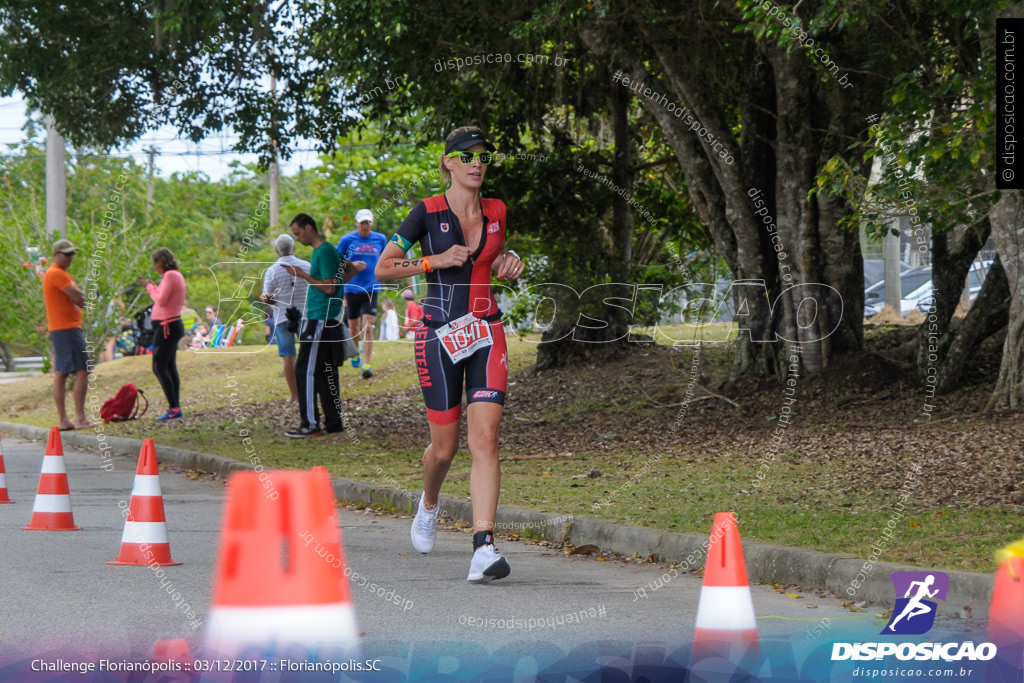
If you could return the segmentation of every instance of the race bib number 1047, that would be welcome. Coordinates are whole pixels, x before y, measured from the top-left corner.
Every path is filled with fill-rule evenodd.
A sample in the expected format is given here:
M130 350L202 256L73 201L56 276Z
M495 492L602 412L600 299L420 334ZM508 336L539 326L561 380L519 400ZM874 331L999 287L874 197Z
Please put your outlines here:
M470 356L478 350L492 345L493 341L490 324L476 317L470 313L447 324L437 329L437 336L443 348L454 364Z

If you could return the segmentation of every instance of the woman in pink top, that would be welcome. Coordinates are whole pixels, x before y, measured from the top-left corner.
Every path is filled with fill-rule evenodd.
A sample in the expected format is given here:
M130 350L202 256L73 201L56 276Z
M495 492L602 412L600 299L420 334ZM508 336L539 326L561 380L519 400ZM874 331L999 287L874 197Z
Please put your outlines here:
M155 419L161 421L182 418L179 401L180 380L176 365L176 354L179 340L185 335L180 313L185 301L186 286L173 253L168 248L157 248L152 255L153 267L161 277L159 286L148 280L145 287L155 303L151 315L154 327L153 350L153 371L159 381L167 399L169 407L165 414Z

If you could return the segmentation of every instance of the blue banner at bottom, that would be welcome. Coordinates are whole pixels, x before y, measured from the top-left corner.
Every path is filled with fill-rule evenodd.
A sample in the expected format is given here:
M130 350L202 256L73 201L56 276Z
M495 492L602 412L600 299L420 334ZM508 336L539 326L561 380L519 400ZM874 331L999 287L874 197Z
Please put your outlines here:
M311 652L301 647L277 648L273 653L250 648L234 659L207 656L199 651L192 657L160 662L116 655L85 659L68 652L52 650L12 661L0 659L0 681L7 683L176 683L215 682L219 683L440 682L461 683L470 681L567 683L586 681L609 683L633 681L687 683L753 681L777 682L942 681L1000 683L1021 683L1024 647L983 647L983 639L935 642L925 641L899 643L856 643L833 639L810 644L768 639L737 654L734 643L702 643L698 659L692 647L659 642L593 641L565 649L551 642L514 641L494 649L473 643L403 642L376 641L355 652Z

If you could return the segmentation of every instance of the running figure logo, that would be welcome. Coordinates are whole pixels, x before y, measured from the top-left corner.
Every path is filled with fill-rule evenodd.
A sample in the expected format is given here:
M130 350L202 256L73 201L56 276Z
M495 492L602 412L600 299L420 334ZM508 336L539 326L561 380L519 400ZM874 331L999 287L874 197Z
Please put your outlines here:
M932 628L937 610L937 603L927 598L946 600L949 581L948 575L942 572L892 572L890 577L894 584L896 595L904 596L895 600L892 618L883 630L881 634L919 635L925 633Z

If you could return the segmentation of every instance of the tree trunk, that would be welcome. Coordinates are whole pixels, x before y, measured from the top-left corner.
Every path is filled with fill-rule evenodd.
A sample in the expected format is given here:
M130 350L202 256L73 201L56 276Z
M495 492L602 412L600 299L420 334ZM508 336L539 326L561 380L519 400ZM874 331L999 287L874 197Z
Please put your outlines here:
M855 232L838 227L843 210L839 200L819 194L808 200L808 191L815 186L821 142L815 128L815 109L806 75L802 68L805 57L797 51L787 52L785 48L771 47L768 56L774 70L778 119L776 186L777 190L777 226L781 244L775 245L785 295L781 337L801 345L803 368L811 373L825 369L833 352L845 352L862 347L863 267L858 238Z
M538 348L536 368L541 370L568 364L574 361L602 362L610 360L630 346L629 335L630 309L626 306L633 301L634 291L632 285L604 283L589 288L576 297L569 287L553 286L541 293L543 297L550 298L556 307L555 320L544 334ZM608 305L606 300L619 301L622 306Z
M1004 346L1000 370L996 385L987 407L990 410L1003 407L1016 408L1024 404L1024 213L1020 191L1004 190L1001 198L988 213L998 254L1005 270L1010 294L1008 329Z
M750 73L739 111L743 125L739 142L728 122L721 94L707 78L691 47L669 40L656 24L640 22L636 31L656 59L661 78L652 75L648 56L625 49L617 39L619 25L595 23L581 31L585 44L597 54L611 57L629 71L629 80L668 94L664 98L638 96L640 103L657 122L681 166L694 207L732 272L739 331L732 374L776 374L787 343L801 343L803 369L814 372L826 366L831 355L862 347L863 274L857 235L838 226L846 208L841 201L820 196L808 200L828 137L842 138L851 134L849 120L820 121L818 112L831 110L812 94L816 74L808 74L803 53L776 48L765 53L741 41ZM846 112L850 107L832 107L833 111Z
M986 277L980 294L957 329L949 343L943 343L946 337L928 339L931 314L920 329L919 344L919 368L922 357L934 367L933 354L942 358L941 364L934 371L926 370L925 383L926 397L931 398L935 393L943 394L953 390L959 386L969 361L973 359L980 344L990 336L1006 326L1008 320L1010 293L1006 274L1001 264L1001 260L997 257ZM931 376L936 378L933 383Z
M971 264L990 235L991 223L986 219L975 229L966 229L950 248L950 233L936 232L932 234L932 253L933 301L926 311L926 319L918 331L918 345L916 363L919 377L926 385L926 392L944 393L955 389L969 359L984 339L1000 329L1001 325L984 336L979 335L980 330L990 328L994 321L1005 320L1005 310L1000 313L1000 274L1004 272L1000 266L995 278L986 278L982 292L968 317L973 324L960 326L955 332L951 332L951 321L959 302ZM996 288L986 294L989 284ZM955 347L955 356L949 357Z
M627 196L632 197L634 182L628 117L629 101L628 92L622 88L613 85L611 94L614 129L615 151L612 172L613 181L620 191L613 199L613 212L612 231L619 258L622 273L631 273L634 226L633 214Z
M538 352L536 368L540 370L568 364L576 360L603 362L615 357L629 347L629 329L635 297L631 274L634 221L628 196L632 195L634 180L631 151L631 137L628 116L629 101L628 92L613 84L610 93L613 116L615 148L611 176L620 193L613 198L612 233L615 258L602 270L619 284L604 283L595 285L580 293L580 298L576 299L566 289L556 288L550 293L561 314L549 330L544 333ZM605 298L619 301L619 305L606 305Z
M775 254L770 248L770 237L760 229L760 221L750 200L744 178L765 178L765 170L774 168L774 160L767 137L752 142L749 158L747 148L730 150L735 161L728 163L717 154L709 154L702 140L691 131L684 118L676 116L660 102L642 99L644 106L658 123L682 168L694 206L735 278L731 291L736 307L736 318L740 329L734 353L733 374L775 374L780 352L773 318L772 299L765 295L766 288L776 289L778 270ZM664 45L655 35L647 35L680 102L711 135L732 145L734 138L717 104L714 93L705 92L694 65L688 62L686 52L677 45ZM750 106L746 117L758 120L764 133L774 136L774 128L758 103L757 107ZM638 55L617 55L631 65L634 77L644 80L650 77ZM756 167L756 172L748 169L748 164ZM764 92L772 96L769 86Z
M2 340L0 340L0 359L3 362L6 372L14 372L16 369L14 362L14 357L8 345Z

